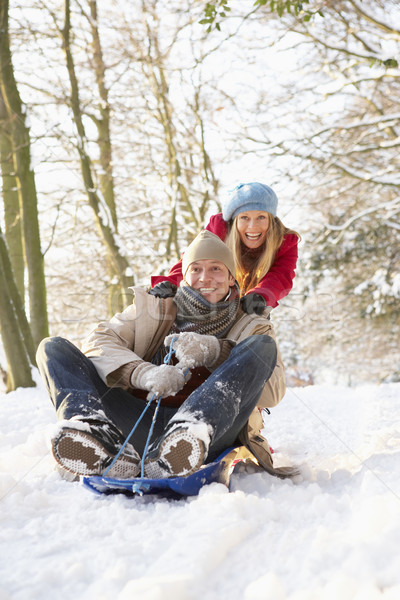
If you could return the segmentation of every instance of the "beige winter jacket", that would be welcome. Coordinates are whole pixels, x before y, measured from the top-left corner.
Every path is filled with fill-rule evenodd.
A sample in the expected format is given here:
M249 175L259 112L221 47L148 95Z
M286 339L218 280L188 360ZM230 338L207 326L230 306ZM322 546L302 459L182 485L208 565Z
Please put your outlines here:
M110 321L100 323L82 344L82 351L93 363L104 382L109 385L116 384L110 375L125 364L144 360L150 362L172 327L176 316L176 306L172 298L162 299L147 293L144 288L134 288L135 297L134 302L121 313L114 315ZM254 454L262 466L270 472L274 470L272 466L272 459L267 441L258 434L263 425L260 413L257 408L249 420L248 426L242 433L241 440ZM225 338L236 343L254 334L268 335L275 339L272 322L264 316L250 315L239 310L237 319ZM278 349L277 363L272 375L264 387L259 403L260 408L275 406L283 398L286 389L283 363ZM257 437L259 446L261 441L263 453L253 451L251 439Z
M84 341L82 347L82 351L94 364L100 376L106 384L110 385L114 382L109 378L110 374L125 364L135 361L151 361L173 324L176 316L176 306L172 298L161 299L147 293L144 288L134 288L135 296L134 302L121 313L114 315L110 321L100 323ZM271 321L264 317L240 312L235 323L226 336L230 340L237 343L254 334L268 335L275 339L275 335ZM286 389L283 363L278 349L277 364L271 377L265 386L259 401L259 407L273 407L283 398Z

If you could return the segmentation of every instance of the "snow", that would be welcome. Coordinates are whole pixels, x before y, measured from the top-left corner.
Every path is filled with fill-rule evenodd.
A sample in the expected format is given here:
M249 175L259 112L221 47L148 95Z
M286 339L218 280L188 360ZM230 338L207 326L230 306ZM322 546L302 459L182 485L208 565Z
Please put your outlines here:
M0 600L48 599L151 600L191 600L228 598L235 600L397 600L400 596L400 554L397 546L400 535L400 431L398 415L400 383L376 385L372 383L355 388L325 385L289 389L283 401L265 417L266 432L274 449L275 465L301 464L302 475L297 482L278 480L265 473L249 473L242 470L233 476L231 493L220 483L203 488L198 497L179 500L96 496L79 483L64 482L54 470L48 441L55 424L54 411L41 382L37 388L21 389L0 397L0 494L1 498L0 525Z

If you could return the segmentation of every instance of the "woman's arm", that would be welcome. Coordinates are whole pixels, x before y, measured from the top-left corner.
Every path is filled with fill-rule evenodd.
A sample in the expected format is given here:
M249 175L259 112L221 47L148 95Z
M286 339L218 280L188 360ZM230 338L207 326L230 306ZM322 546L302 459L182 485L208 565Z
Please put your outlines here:
M167 281L174 285L179 286L179 285L183 278L182 273L182 258L172 267L167 275L151 276L151 288L162 282Z
M268 306L275 307L278 305L278 301L285 297L289 293L293 286L293 282L298 255L298 237L294 234L287 234L280 248L277 253L273 264L268 272L259 283L259 284L247 292L247 294L255 293L263 296Z

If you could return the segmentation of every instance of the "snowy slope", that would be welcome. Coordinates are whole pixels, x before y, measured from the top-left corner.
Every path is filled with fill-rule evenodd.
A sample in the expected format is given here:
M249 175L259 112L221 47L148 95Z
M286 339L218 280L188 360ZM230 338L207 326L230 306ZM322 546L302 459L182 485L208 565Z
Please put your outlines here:
M275 449L275 464L302 464L302 479L295 483L275 479L267 474L234 474L231 494L220 483L204 488L199 497L176 501L97 496L76 483L66 483L55 473L47 441L56 417L42 386L0 396L0 510L0 600L58 599L111 600L218 600L228 598L232 600L398 600L400 596L400 437L399 414L400 383L354 388L327 386L289 389L284 400L265 420L269 441Z

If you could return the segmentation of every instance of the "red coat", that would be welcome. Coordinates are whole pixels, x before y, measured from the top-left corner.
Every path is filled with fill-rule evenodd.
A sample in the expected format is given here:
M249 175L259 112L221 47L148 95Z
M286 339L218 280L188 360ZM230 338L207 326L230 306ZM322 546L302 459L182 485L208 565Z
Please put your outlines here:
M248 291L247 293L258 293L264 297L268 306L275 307L278 305L278 301L286 296L292 288L298 254L298 237L294 234L287 234L276 254L274 262L267 273L257 286ZM181 260L171 268L167 276L155 276L151 277L151 287L165 280L178 285L182 279L182 260ZM222 212L211 217L206 229L217 235L220 239L224 241L227 233L227 224L222 217Z

